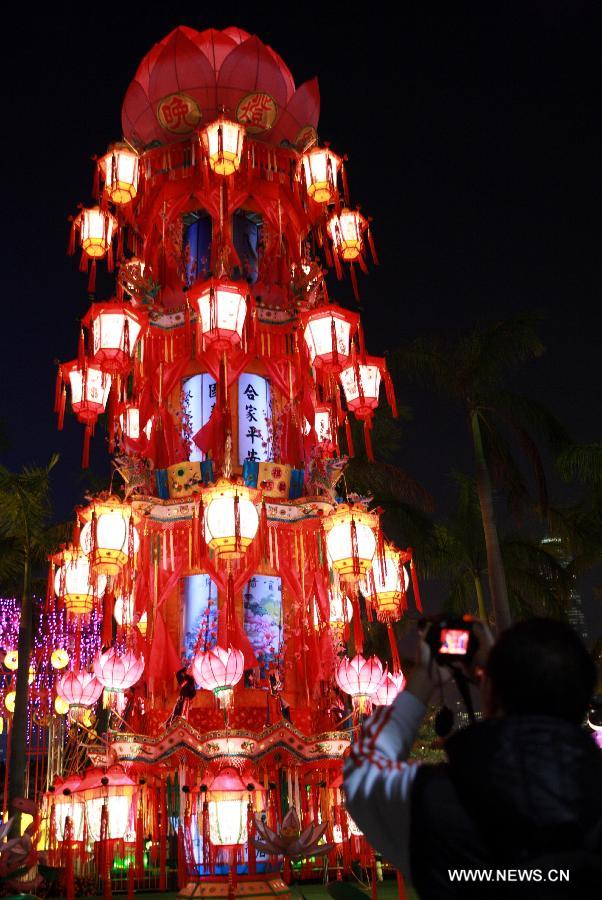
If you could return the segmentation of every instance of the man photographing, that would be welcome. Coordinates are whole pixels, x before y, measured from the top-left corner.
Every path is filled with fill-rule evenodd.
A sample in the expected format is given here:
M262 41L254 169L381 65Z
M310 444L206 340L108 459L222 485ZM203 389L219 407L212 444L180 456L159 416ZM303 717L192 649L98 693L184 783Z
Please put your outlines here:
M469 663L441 659L427 633L419 639L418 660L405 689L390 707L381 707L365 722L345 764L345 789L348 811L376 850L411 879L422 900L509 897L548 900L596 896L602 884L602 753L582 726L596 683L596 667L576 633L565 623L535 618L507 629L489 651L486 630L476 622L473 631L477 646ZM481 701L485 719L455 733L445 744L447 762L435 765L406 762L428 704L454 666L470 677L481 670ZM451 645L447 635L441 648Z

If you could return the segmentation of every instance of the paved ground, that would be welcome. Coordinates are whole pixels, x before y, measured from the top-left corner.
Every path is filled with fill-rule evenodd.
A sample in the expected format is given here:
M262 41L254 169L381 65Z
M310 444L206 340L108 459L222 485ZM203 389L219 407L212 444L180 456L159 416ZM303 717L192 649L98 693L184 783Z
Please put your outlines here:
M295 886L299 900L332 900L324 885L318 884L304 884ZM378 900L398 900L397 886L396 881L387 880L378 884L378 890L377 892ZM174 893L165 893L158 892L154 893L135 893L136 900L175 900L177 895ZM417 895L409 888L406 893L406 900L418 900ZM89 898L89 900L101 900L101 898ZM370 898L370 893L366 891L366 897ZM117 897L122 895L114 894Z

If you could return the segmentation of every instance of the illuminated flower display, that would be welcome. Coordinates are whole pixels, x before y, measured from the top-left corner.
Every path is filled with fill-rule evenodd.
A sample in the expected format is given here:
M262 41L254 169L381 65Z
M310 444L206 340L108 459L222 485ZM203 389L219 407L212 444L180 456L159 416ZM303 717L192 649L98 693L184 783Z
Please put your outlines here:
M350 660L346 656L342 659L336 671L336 681L341 690L352 697L354 709L362 713L369 712L371 704L383 677L383 669L381 663L376 656L365 660L362 655L358 654Z
M200 653L193 659L193 673L198 684L206 690L213 692L218 699L222 708L231 706L233 698L233 688L242 678L244 667L244 657L241 651L229 646L227 650L218 645L211 649Z
M113 648L99 655L94 659L93 667L95 676L105 689L114 692L123 692L135 684L140 678L144 670L144 659L140 656L136 656L130 649L122 653Z

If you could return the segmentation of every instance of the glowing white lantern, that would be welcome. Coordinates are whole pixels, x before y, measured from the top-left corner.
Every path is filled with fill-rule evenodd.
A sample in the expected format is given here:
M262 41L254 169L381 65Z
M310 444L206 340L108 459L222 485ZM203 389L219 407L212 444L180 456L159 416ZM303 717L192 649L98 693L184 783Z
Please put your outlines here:
M353 581L365 576L372 566L376 550L376 540L375 531L378 525L378 517L358 505L340 504L334 513L327 517L324 522L328 555L333 567L343 579Z
M136 195L138 190L139 176L139 161L137 153L124 144L115 144L98 162L104 181L104 190L111 201L119 205L128 204Z
M149 441L152 430L152 419L149 419L142 430L140 426L140 411L137 405L127 404L124 409L119 418L119 423L124 436L130 440L135 441L139 440L142 432L146 437Z
M236 770L229 768L224 768L215 778L210 786L210 799L208 803L210 837L212 846L226 846L231 847L243 844L247 841L247 803L245 793L245 786L240 776Z
M344 656L337 668L335 675L337 683L341 690L351 696L354 708L357 712L364 713L369 712L372 699L383 677L383 669L380 660L374 656L368 659L359 654L350 660Z
M330 372L338 373L348 363L350 356L351 337L357 328L359 321L359 316L335 305L328 305L302 315L301 319L304 337L311 363L315 368Z
M384 559L376 557L370 574L359 585L362 594L367 598L371 598L380 622L392 622L401 618L403 601L409 584L409 577L402 563L402 553L391 545L387 544L384 551Z
M69 656L68 651L63 648L57 648L52 652L51 657L51 664L54 669L59 670L65 668L69 661Z
M366 362L349 366L340 372L340 378L348 408L360 419L370 417L378 405L382 371L384 367L384 359L373 357L366 357Z
M105 771L97 769L89 769L76 791L85 804L87 825L92 841L99 841L101 837L102 810L106 803L108 810L108 838L112 840L122 839L128 842L135 840L135 821L134 800L136 792L136 785L120 766L111 766Z
M336 196L337 174L341 166L341 159L328 148L315 147L303 154L301 162L308 194L315 201L319 203L327 203Z
M6 668L10 671L17 671L18 667L18 651L14 650L8 650L5 655L3 663Z
M334 433L331 408L327 406L320 406L315 408L314 421L314 429L319 443L326 445L334 445Z
M205 504L205 538L210 548L223 558L238 558L243 556L256 535L259 524L259 516L253 500L259 493L239 484L235 484L221 478L214 487L203 491L203 500Z
M56 834L59 841L65 840L66 824L67 816L71 821L71 833L73 841L81 841L84 837L85 805L79 796L75 793L81 782L81 778L75 774L64 781L58 778L55 784L55 792L53 796L55 811Z
M81 245L84 252L91 258L100 258L105 257L117 228L117 219L110 213L97 206L92 208L83 208L75 221L75 226L79 228Z
M96 501L82 514L89 518L81 531L80 544L83 551L89 558L92 571L96 574L118 575L127 562L130 550L136 554L139 544L138 534L132 523L132 507L127 503L121 503L118 497L111 496L105 501Z
M328 622L331 629L337 635L342 635L346 626L353 619L353 605L348 596L344 596L337 587L333 587L329 592L329 615ZM319 624L318 609L317 604L314 607L314 624L316 628Z
M201 142L209 161L210 168L218 175L228 176L237 171L240 165L245 134L245 127L237 122L229 120L221 116L207 127L200 134Z
M107 372L114 375L127 373L134 350L142 329L148 323L145 312L133 308L127 304L115 302L92 304L82 323L91 331L93 343L92 352L93 362Z
M247 308L246 291L242 285L224 280L212 279L203 284L197 298L191 295L191 299L195 301L198 307L201 331L204 343L211 346L217 350L226 350L241 343Z
M70 382L72 410L80 422L89 423L94 423L105 410L111 386L111 375L98 366L91 364L85 364L82 368L77 360L61 365L63 377Z
M5 707L8 712L12 714L14 713L16 701L16 691L10 691L5 695L4 702Z
M72 616L87 615L93 611L95 595L99 600L103 596L106 588L107 580L105 575L99 575L93 580L88 557L80 549L67 548L57 558L62 560L62 564L55 574L54 586L57 597L63 599L67 613Z
M244 654L239 650L232 647L226 650L218 645L207 651L198 653L193 660L192 669L195 680L201 687L214 693L222 708L229 708L233 701L233 688L241 680L244 670Z

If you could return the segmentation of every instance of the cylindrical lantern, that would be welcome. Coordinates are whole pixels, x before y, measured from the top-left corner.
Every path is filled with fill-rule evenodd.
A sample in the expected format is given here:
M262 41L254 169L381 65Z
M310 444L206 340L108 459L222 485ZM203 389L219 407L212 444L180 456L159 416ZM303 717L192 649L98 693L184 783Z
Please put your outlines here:
M353 605L348 596L344 595L338 587L333 586L328 595L329 603L329 610L328 623L332 631L338 636L342 637L344 631L346 626L353 618ZM319 623L317 603L314 609L314 624L317 628Z
M335 251L344 261L352 262L360 257L363 247L363 233L368 225L368 221L357 211L346 209L332 215L327 225L328 232L333 242Z
M74 794L85 803L88 829L91 840L95 842L102 839L102 809L106 804L108 824L107 838L111 840L124 840L129 843L135 841L135 805L136 785L120 766L114 765L105 770L89 769Z
M384 622L392 622L397 620L401 617L404 598L409 584L409 577L402 563L402 553L391 545L387 544L384 551L383 559L375 557L371 573L359 585L361 592L367 599L371 599L379 621ZM402 586L402 572L404 581Z
M191 293L191 300L197 304L200 326L204 344L218 350L225 350L241 343L247 310L247 293L243 285L225 280L211 279L200 286L200 293Z
M351 339L358 326L359 318L357 314L335 305L327 305L313 310L300 316L304 339L307 348L311 364L317 369L321 369L327 372L338 373L349 362L351 350Z
M341 690L351 696L354 708L357 712L364 713L369 712L372 699L378 688L383 676L383 669L380 660L374 656L368 659L359 654L350 660L345 656L340 662L335 673L337 683Z
M110 247L112 240L117 228L117 220L111 213L97 206L95 207L82 209L74 224L79 228L81 248L91 258L101 258L105 256Z
M360 419L369 418L378 406L380 385L385 363L383 358L367 356L364 363L359 362L343 369L340 373L340 378L348 408Z
M137 552L139 541L138 535L132 520L132 507L127 503L122 503L118 497L110 496L106 501L95 501L81 513L82 518L87 519L80 536L80 545L84 553L89 557L91 569L95 574L118 575L127 562L130 555Z
M391 705L396 696L402 691L405 685L405 678L402 672L392 673L386 671L373 697L372 702L376 705L387 706Z
M350 504L340 504L335 511L324 520L328 555L333 567L344 580L355 582L366 575L371 568L376 551L376 539L375 532L378 526L378 518L376 514L368 512L363 506Z
M144 672L144 658L135 654L130 650L121 653L113 647L109 650L96 656L93 662L93 669L96 676L105 689L112 692L124 692L138 682Z
M106 588L107 580L105 575L91 576L89 558L78 548L71 547L64 550L54 558L56 562L62 563L55 573L54 587L57 597L63 600L68 615L75 616L89 615L93 611L95 595L99 600L103 596Z
M63 380L69 380L71 391L71 398L72 408L79 421L88 424L93 424L105 410L111 386L111 376L98 365L85 363L82 368L77 360L61 365Z
M195 680L201 687L214 693L222 708L229 708L233 701L233 688L241 680L244 670L244 654L239 650L231 647L227 650L218 645L207 651L198 653L193 660L192 669Z
M82 670L68 672L57 681L57 693L69 706L70 710L88 709L96 703L102 693L103 687L93 674Z
M55 780L53 799L55 810L56 836L59 841L65 840L65 828L66 818L69 817L71 824L71 833L73 841L82 841L84 837L85 807L83 801L75 793L82 779L76 775L72 775L64 781L60 779Z
M336 427L333 427L333 417L331 407L327 406L316 406L314 413L314 429L319 443L323 445L331 446L335 444L336 440Z
M238 170L241 161L245 132L244 126L237 122L229 120L221 116L207 127L200 133L201 142L207 156L211 168L217 175L228 176Z
M301 163L308 195L315 201L319 203L327 203L334 198L337 190L337 175L341 165L341 159L328 148L315 147L304 153L301 159Z
M88 328L92 336L92 362L106 372L113 375L124 374L129 370L132 356L141 331L147 325L147 318L144 312L122 302L93 303L83 320L83 325Z
M237 771L232 768L224 768L214 779L209 788L210 799L208 803L210 839L213 846L222 847L232 847L244 844L247 840L247 799L245 791L245 785Z
M236 484L221 478L214 487L206 489L202 494L205 507L205 538L210 548L223 558L239 558L244 554L256 535L259 524L259 516L253 501L259 497L259 492L240 484Z
M118 143L110 147L107 153L99 159L98 164L104 180L104 190L109 199L116 204L121 205L129 203L137 195L139 179L139 163L138 154L125 144Z
M119 422L123 435L128 439L132 441L138 441L143 433L148 440L150 436L152 429L152 418L147 421L143 428L140 427L140 411L138 406L133 404L126 404L123 409L119 417Z

